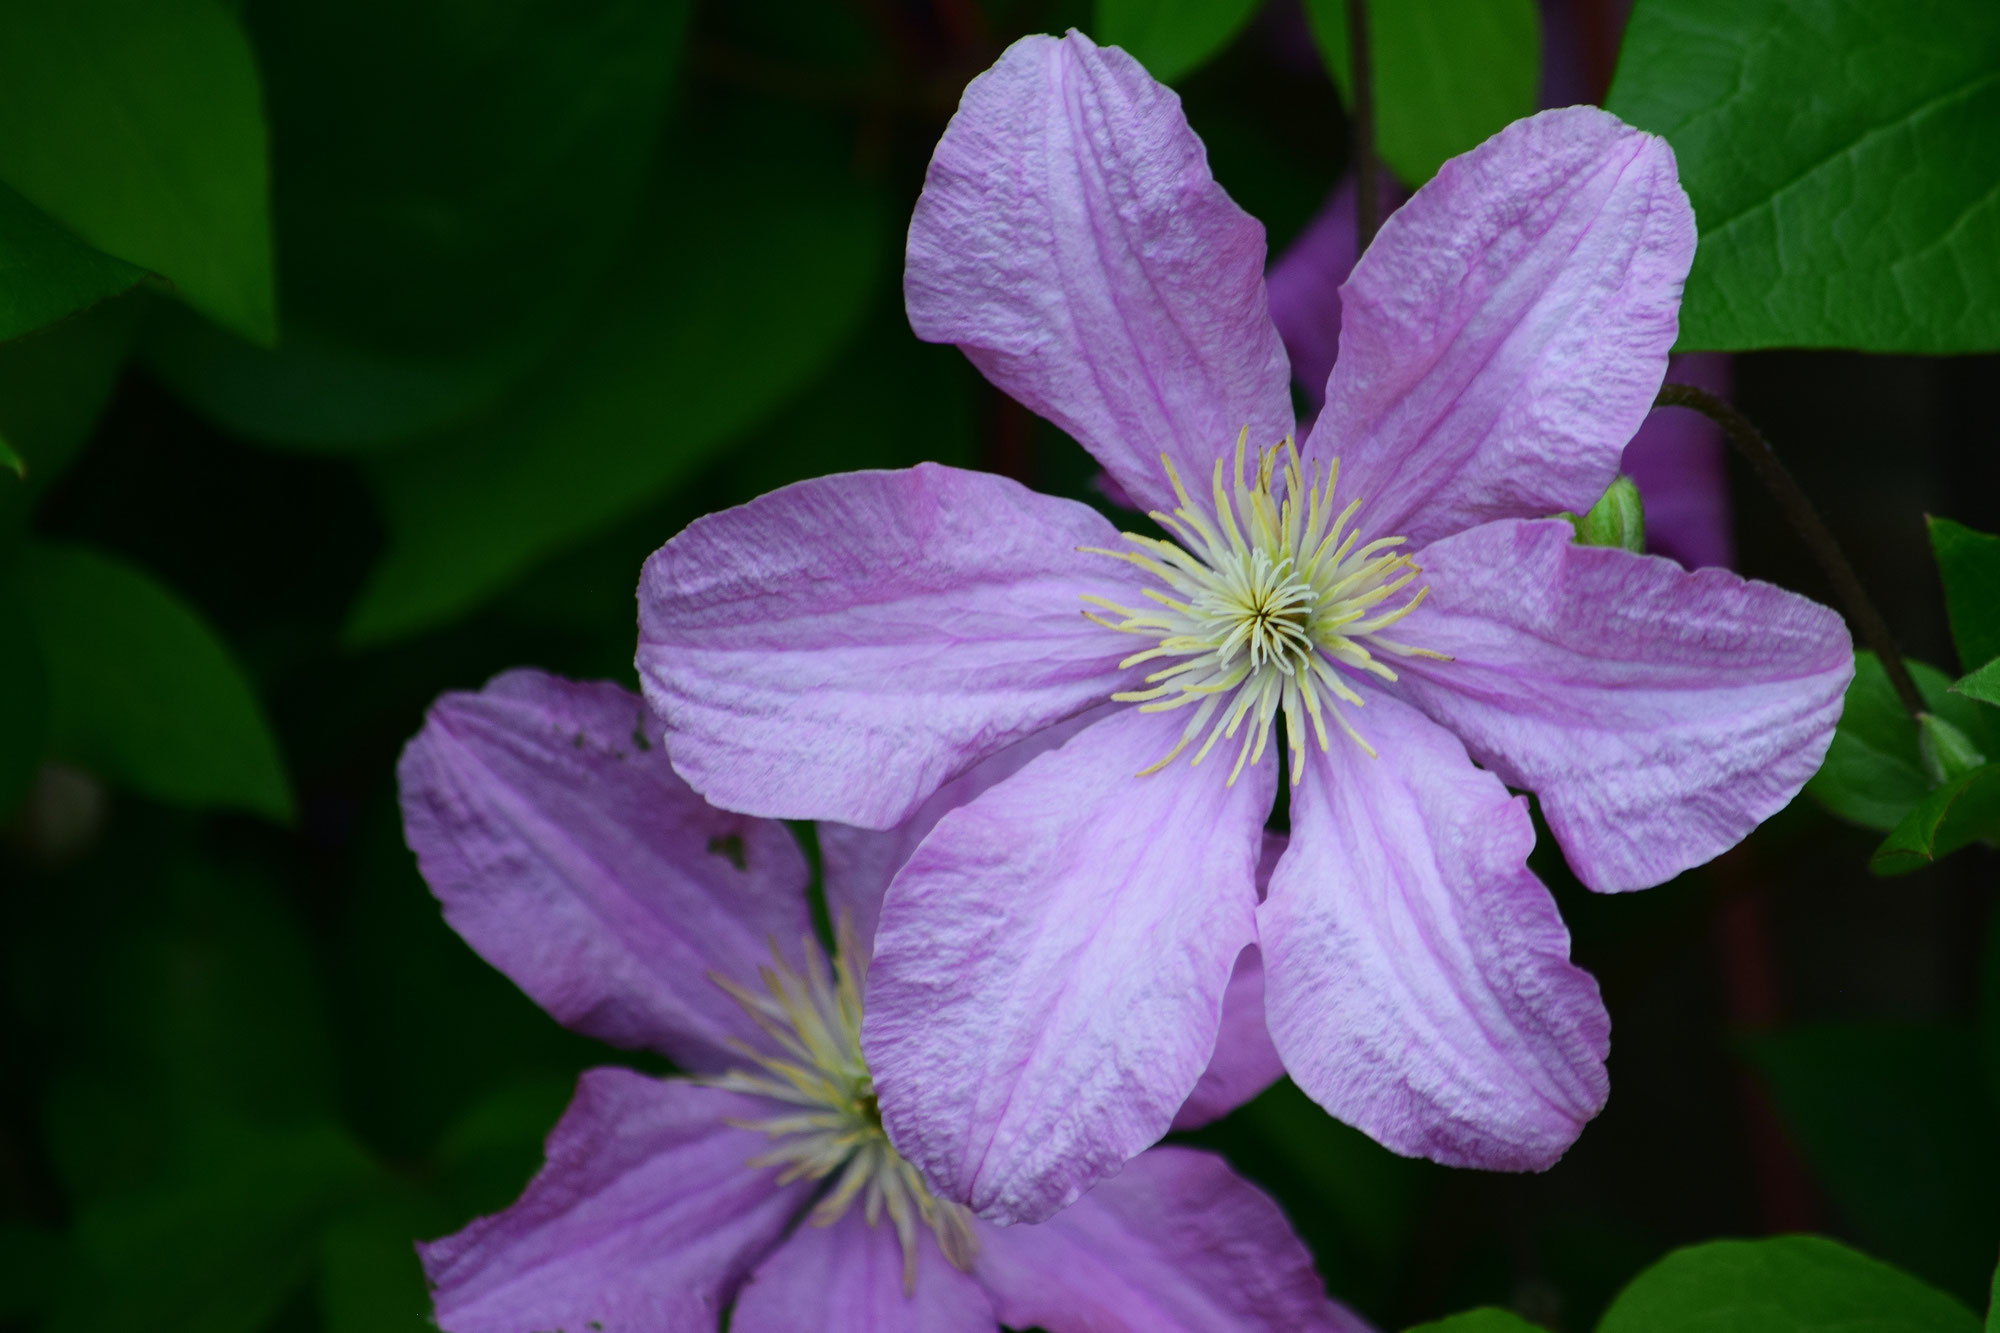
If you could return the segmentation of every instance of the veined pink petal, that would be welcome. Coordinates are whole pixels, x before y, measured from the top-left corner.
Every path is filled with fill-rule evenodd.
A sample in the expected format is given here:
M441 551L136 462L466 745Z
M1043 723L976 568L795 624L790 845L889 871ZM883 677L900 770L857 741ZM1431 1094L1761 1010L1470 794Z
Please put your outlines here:
M1296 383L1315 413L1324 403L1325 388L1338 356L1342 308L1340 290L1357 261L1356 186L1352 174L1343 176L1318 213L1272 265L1266 277L1272 318L1282 337Z
M928 1229L918 1228L913 1292L905 1295L903 1253L894 1228L886 1217L871 1228L858 1206L827 1227L804 1223L756 1271L735 1306L730 1323L731 1333L994 1333L996 1322L991 1301L977 1281L949 1265Z
M1220 1118L1262 1092L1284 1074L1284 1066L1270 1037L1264 1009L1264 977L1261 951L1253 943L1238 956L1224 995L1220 1026L1210 1063L1176 1116L1172 1128L1178 1131L1196 1128ZM1272 874L1287 844L1284 836L1267 831L1262 835L1256 881L1260 902L1265 897Z
M658 724L639 697L608 683L579 684L525 669L498 676L481 692L443 695L403 754L398 768L406 836L452 927L563 1024L618 1045L652 1048L693 1069L716 1069L735 1061L723 1045L732 1038L763 1040L739 1006L708 978L716 971L753 984L774 940L791 947L810 935L804 858L783 825L718 810L704 802L671 770Z
M1644 506L1647 551L1672 558L1685 567L1734 566L1734 549L1723 436L1715 422L1688 408L1665 408L1652 411L1626 448L1620 468L1638 485ZM1669 361L1668 381L1692 384L1727 398L1732 384L1731 358L1723 353L1678 354Z
M1407 536L1417 546L1489 519L1587 510L1616 474L1621 451L1652 406L1676 332L1681 289L1696 245L1694 220L1667 144L1593 108L1571 107L1517 121L1471 152L1454 159L1386 222L1344 288L1340 354L1306 452L1313 460L1339 456L1343 493L1366 503L1359 523L1371 534Z
M910 814L941 785L988 754L1106 698L1127 677L1116 666L1130 644L1086 620L1080 594L1130 597L1113 561L1077 549L1117 544L1116 529L1084 504L1043 496L1001 477L927 464L905 471L847 473L798 483L695 522L650 558L641 578L638 664L648 700L666 718L674 768L711 802L748 813L889 828Z
M987 758L943 786L902 823L883 831L827 822L818 826L825 896L832 915L849 920L862 947L872 947L885 894L892 879L941 818L1018 771L1032 759L1060 745L1083 728L1121 705L1107 704L1039 731Z
M1178 717L1118 710L941 820L891 886L877 936L863 1037L890 1137L940 1191L999 1221L1036 1221L1058 1210L1163 1134L1210 1059L1231 965L1251 937L1259 831L1272 803L1275 764L1247 768L1233 788L1221 763L1173 765L1143 778L1133 776L1166 754L1182 729Z
M1649 887L1720 854L1789 802L1817 769L1830 742L1854 665L1850 637L1837 614L1798 595L1712 567L1690 573L1662 558L1573 544L1567 523L1506 521L1477 528L1433 545L1417 555L1432 593L1423 609L1404 623L1409 637L1453 660L1405 659L1398 692L1460 735L1472 756L1512 786L1533 790L1574 871L1592 889L1615 891Z
M1165 1146L1144 1152L1069 1208L1037 1226L980 1227L981 1253L975 1272L991 1293L1001 1322L1011 1327L1039 1326L1055 1333L1369 1333L1368 1325L1327 1297L1312 1260L1275 1203L1211 1153Z
M456 1235L418 1246L435 1302L437 1323L449 1333L518 1333L533 1329L661 1330L666 1333L708 1333L717 1327L723 1305L812 1194L809 1182L779 1188L774 1172L745 1165L765 1147L763 1135L727 1126L726 1119L768 1113L768 1103L676 1080L657 1080L619 1068L586 1071L571 1106L548 1138L546 1164L517 1202L504 1212L476 1221Z
M1273 1037L1295 1082L1330 1112L1397 1152L1452 1164L1514 1170L1545 1168L1557 1160L1606 1100L1609 1021L1594 979L1568 961L1569 938L1554 901L1524 863L1535 839L1525 797L1511 797L1497 778L1474 767L1455 738L1405 704L1373 692L1355 722L1380 757L1338 740L1327 752L1311 746L1307 773L1291 795L1291 836L1257 920L1267 965L1266 1008Z
M1220 1024L1211 1060L1172 1122L1172 1129L1179 1131L1197 1128L1220 1118L1259 1094L1285 1074L1284 1064L1269 1035L1264 1006L1265 983L1261 952L1253 943L1239 955L1224 994Z
M1292 431L1287 358L1268 314L1263 278L1265 231L1216 184L1177 98L1127 55L1072 31L1066 38L1024 37L969 86L933 157L908 238L904 295L912 325L921 339L958 344L992 382L1075 437L1144 506L1174 505L1158 459L1165 452L1196 489L1246 425L1256 446L1272 445Z

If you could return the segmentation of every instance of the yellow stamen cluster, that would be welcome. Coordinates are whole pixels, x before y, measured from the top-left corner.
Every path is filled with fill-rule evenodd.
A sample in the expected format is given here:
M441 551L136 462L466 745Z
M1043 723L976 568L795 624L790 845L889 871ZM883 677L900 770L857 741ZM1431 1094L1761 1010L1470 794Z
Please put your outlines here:
M1262 758L1277 714L1284 714L1295 782L1303 773L1308 733L1326 750L1328 717L1369 754L1376 753L1344 717L1340 705L1364 705L1345 671L1365 672L1393 682L1397 674L1377 656L1442 656L1383 637L1380 632L1414 612L1428 589L1398 599L1422 571L1396 549L1406 539L1392 536L1361 544L1352 523L1362 501L1334 510L1337 458L1321 486L1317 465L1309 484L1292 440L1259 454L1254 472L1247 471L1247 429L1238 439L1232 470L1219 458L1212 475L1212 512L1192 501L1170 458L1161 458L1180 505L1150 516L1180 541L1123 533L1135 551L1092 551L1131 563L1166 585L1139 590L1154 605L1138 609L1086 594L1084 600L1111 614L1083 613L1108 628L1155 639L1155 645L1125 658L1120 667L1164 659L1169 663L1145 677L1146 688L1112 695L1149 711L1194 710L1173 750L1141 775L1159 771L1207 731L1191 762L1198 765L1221 740L1242 736L1229 783Z
M977 1251L969 1214L962 1206L932 1197L915 1168L892 1147L882 1126L871 1075L860 1048L862 978L849 960L861 957L850 932L843 927L831 967L816 941L805 941L806 970L802 975L773 950L773 964L760 969L763 993L718 976L713 976L784 1052L774 1055L737 1042L736 1049L755 1065L703 1080L713 1086L793 1106L798 1110L762 1119L731 1122L769 1136L771 1149L750 1162L751 1167L780 1167L779 1183L832 1180L809 1214L812 1225L832 1225L859 1199L870 1227L887 1215L902 1245L905 1293L913 1292L920 1223L931 1230L949 1262L968 1271Z

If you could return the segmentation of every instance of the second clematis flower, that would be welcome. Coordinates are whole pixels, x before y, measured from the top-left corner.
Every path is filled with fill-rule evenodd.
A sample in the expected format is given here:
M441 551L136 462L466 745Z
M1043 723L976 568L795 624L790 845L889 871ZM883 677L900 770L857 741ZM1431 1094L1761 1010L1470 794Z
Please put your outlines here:
M1225 987L1242 958L1260 961L1267 1032L1286 1071L1319 1104L1396 1151L1492 1169L1548 1167L1605 1103L1609 1020L1547 891L1528 869L1531 791L1579 878L1600 892L1647 888L1726 850L1795 795L1824 755L1853 665L1840 618L1805 598L1725 572L1574 543L1558 511L1584 511L1610 482L1663 377L1696 229L1667 144L1590 107L1548 112L1517 123L1446 167L1386 223L1342 290L1340 353L1310 435L1294 444L1287 358L1267 308L1263 230L1218 187L1176 97L1122 52L1074 34L1023 39L971 84L933 159L909 234L904 292L917 335L957 344L994 383L1071 433L1160 526L1122 536L1095 510L988 475L934 466L806 481L696 522L650 558L641 580L639 668L681 774L716 805L762 815L894 826L977 762L1061 723L1061 744L1030 740L1018 770L936 821L883 901L864 1039L890 1137L938 1191L998 1220L1045 1218L1162 1135L1215 1052ZM1262 895L1256 863L1274 815L1290 837Z
M669 1056L694 1077L655 1078L612 1066L584 1072L570 1108L548 1138L547 1163L512 1207L420 1248L439 1326L451 1333L716 1333L995 1333L997 1324L1062 1333L1368 1333L1359 1318L1326 1297L1308 1254L1274 1202L1208 1152L1161 1147L1045 1225L998 1228L931 1194L883 1135L858 1031L868 998L866 945L850 931L830 959L812 933L806 859L783 825L713 809L674 776L642 701L611 683L577 683L522 669L437 701L398 766L407 838L452 927L555 1017L584 1033ZM844 829L822 843L827 897L843 920L866 923L917 829L870 833ZM1241 1083L1219 1067L1190 1120L1220 1114L1243 1095ZM997 759L954 785L964 799L1008 762Z

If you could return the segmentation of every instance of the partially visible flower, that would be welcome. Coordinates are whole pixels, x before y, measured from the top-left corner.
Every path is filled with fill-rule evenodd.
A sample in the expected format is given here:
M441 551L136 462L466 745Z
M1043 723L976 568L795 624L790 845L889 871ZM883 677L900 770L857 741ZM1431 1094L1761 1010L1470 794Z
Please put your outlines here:
M991 1333L999 1323L1060 1333L1353 1333L1366 1327L1326 1297L1307 1254L1274 1203L1209 1153L1173 1148L1145 1153L1066 1212L1039 1226L996 1227L933 1195L884 1137L859 1039L868 955L852 936L830 960L811 936L805 858L783 825L712 809L676 778L643 702L621 689L519 671L438 701L399 765L407 837L452 926L556 1017L585 1033L670 1056L694 1076L660 1079L613 1067L589 1070L547 1144L547 1164L512 1208L420 1248L440 1326L452 1333L523 1333L556 1328L621 1333L714 1333L728 1307L733 1333ZM831 830L823 846L830 899L845 917L873 920L877 899L907 846L901 834Z
M1266 306L1263 231L1220 190L1174 96L1123 53L1072 35L1023 39L970 85L934 157L909 235L904 293L918 336L956 343L992 381L1076 437L1166 532L1119 534L1095 511L990 476L934 466L822 477L697 521L650 558L641 580L639 669L685 779L717 805L888 828L984 757L1060 722L1078 730L939 820L897 876L882 909L864 1038L891 1138L940 1192L996 1219L1045 1218L1164 1133L1212 1058L1227 983L1247 945L1260 946L1268 1030L1288 1071L1318 1103L1395 1150L1457 1164L1532 1170L1553 1163L1605 1102L1609 1019L1546 890L1528 869L1530 789L1581 880L1602 892L1644 888L1723 852L1795 796L1829 744L1853 658L1838 616L1781 589L1621 550L1577 546L1559 511L1585 512L1609 484L1662 379L1695 234L1668 145L1587 107L1522 120L1446 167L1387 222L1349 280L1327 403L1302 447L1293 441L1289 363ZM1260 901L1255 872L1283 765L1290 837Z

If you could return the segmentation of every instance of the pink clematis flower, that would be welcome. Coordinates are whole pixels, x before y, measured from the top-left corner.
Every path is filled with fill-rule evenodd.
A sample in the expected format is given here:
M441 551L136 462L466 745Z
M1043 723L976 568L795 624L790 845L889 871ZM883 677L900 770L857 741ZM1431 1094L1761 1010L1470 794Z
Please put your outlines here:
M1524 864L1535 838L1523 789L1533 791L1578 876L1601 892L1646 888L1721 853L1796 795L1828 746L1853 658L1839 617L1801 597L1724 572L1574 543L1559 510L1582 512L1610 482L1661 381L1696 232L1667 144L1593 108L1522 120L1445 168L1390 219L1343 289L1340 354L1311 434L1295 447L1287 358L1266 304L1263 230L1217 186L1176 98L1126 55L1076 35L1023 39L970 85L936 152L909 234L905 292L918 336L958 344L989 379L1075 436L1165 532L1121 536L1095 510L983 474L928 465L806 481L696 522L650 558L641 579L639 669L683 777L718 806L886 829L982 759L1058 723L1075 730L939 820L898 874L882 906L864 1038L890 1137L939 1192L995 1219L1046 1218L1158 1138L1210 1063L1238 957L1258 946L1267 1032L1292 1079L1329 1111L1399 1152L1494 1169L1546 1168L1604 1104L1609 1020L1548 893ZM1284 768L1288 843L1260 899L1256 867Z
M734 1333L991 1333L1000 1324L1069 1333L1363 1333L1366 1325L1327 1298L1303 1246L1269 1198L1204 1151L1157 1149L1044 1225L998 1228L933 1195L883 1135L859 1038L868 964L865 947L849 943L830 961L811 936L805 858L783 825L711 808L674 775L643 702L620 688L519 671L438 701L399 765L407 837L452 926L559 1020L592 1036L665 1054L696 1076L660 1079L613 1067L585 1072L572 1105L548 1139L547 1163L512 1208L420 1248L441 1327L454 1333L517 1333L556 1328L622 1333L714 1333L729 1306ZM869 918L909 839L903 831L840 831L822 846L830 899L845 916Z

